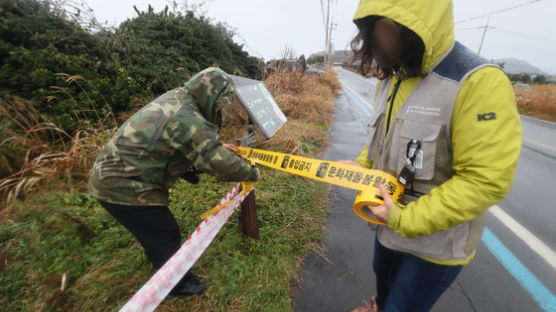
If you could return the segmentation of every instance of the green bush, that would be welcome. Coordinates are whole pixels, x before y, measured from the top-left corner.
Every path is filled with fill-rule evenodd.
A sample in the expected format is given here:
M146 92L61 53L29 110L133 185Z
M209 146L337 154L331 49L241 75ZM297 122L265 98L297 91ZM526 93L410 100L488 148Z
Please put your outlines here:
M47 114L57 125L70 132L77 129L82 119L94 124L105 117L111 110L116 113L133 109L131 102L132 97L152 97L151 92L138 84L123 68L115 66L101 36L88 33L78 24L54 12L47 2L41 2L34 0L18 0L12 1L0 0L0 56L2 60L0 64L0 96L4 97L12 95L33 101L40 112Z
M144 103L155 96L184 83L191 75L208 66L219 66L228 72L254 77L257 72L259 60L248 55L241 46L233 41L233 32L221 24L212 25L205 17L197 17L190 13L185 15L169 13L167 8L156 14L151 7L145 12L136 11L139 16L127 20L115 29L101 29L93 34L79 24L79 12L73 15L49 4L47 0L0 0L0 93L0 97L15 96L33 101L40 112L46 114L57 124L69 133L76 130L84 120L93 125L105 119L109 112L116 114L135 110L135 98Z
M232 40L233 34L223 24L212 25L207 18L195 16L190 12L185 15L169 12L167 8L157 14L150 6L145 13L135 9L138 16L123 22L115 32L112 41L112 49L117 51L118 62L128 69L133 77L142 84L147 86L156 94L179 86L193 74L209 66L220 66L224 71L252 77L256 75L258 64L258 59L251 57L237 44Z

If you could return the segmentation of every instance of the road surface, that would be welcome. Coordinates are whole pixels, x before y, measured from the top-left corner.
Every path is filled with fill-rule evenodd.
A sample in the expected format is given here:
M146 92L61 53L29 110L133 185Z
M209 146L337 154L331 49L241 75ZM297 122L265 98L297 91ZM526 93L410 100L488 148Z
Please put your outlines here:
M556 124L522 116L523 145L514 183L508 196L489 210L486 228L474 260L464 268L449 290L441 297L432 311L466 312L471 311L556 311L556 202ZM355 195L354 191L331 185L329 199L329 211L322 245L323 250L316 249L304 261L299 273L300 281L294 289L294 311L346 311L363 303L376 293L375 278L372 272L372 249L374 234L363 221L354 214L351 207ZM343 87L343 94L337 98L333 125L330 130L330 146L322 157L329 160L356 159L366 141L366 126L368 118L373 112L372 105L377 79L365 79L356 74L336 67Z

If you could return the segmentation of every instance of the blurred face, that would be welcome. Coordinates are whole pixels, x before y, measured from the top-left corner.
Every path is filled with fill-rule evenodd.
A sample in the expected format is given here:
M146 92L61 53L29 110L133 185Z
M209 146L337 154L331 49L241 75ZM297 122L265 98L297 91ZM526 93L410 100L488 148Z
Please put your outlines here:
M236 94L234 96L231 105L226 105L221 108L218 113L220 116L222 124L221 128L227 127L227 126L236 124L240 120L244 120L241 118L239 118L238 113L242 111L240 101Z
M233 100L232 105L240 105L240 100L237 95L235 95Z
M373 57L380 67L386 68L399 67L401 60L401 49L400 28L392 19L382 18L376 22L373 30L372 37L371 46Z

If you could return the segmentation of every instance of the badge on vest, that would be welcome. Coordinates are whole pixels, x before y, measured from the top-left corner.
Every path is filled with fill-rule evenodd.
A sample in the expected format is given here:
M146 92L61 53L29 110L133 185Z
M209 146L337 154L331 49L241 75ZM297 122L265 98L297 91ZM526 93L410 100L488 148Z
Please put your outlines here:
M398 180L404 187L412 183L415 176L416 162L418 155L421 155L421 169L422 167L422 154L421 145L422 147L421 141L413 139L407 143L407 145L405 158L407 162L400 172Z

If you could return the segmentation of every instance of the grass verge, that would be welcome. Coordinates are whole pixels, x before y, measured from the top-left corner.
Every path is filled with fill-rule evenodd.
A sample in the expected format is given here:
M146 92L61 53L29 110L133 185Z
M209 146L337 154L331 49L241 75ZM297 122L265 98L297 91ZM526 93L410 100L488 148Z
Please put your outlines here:
M103 210L95 200L75 186L76 181L63 175L56 175L49 179L43 176L39 187L30 188L33 195L12 201L10 214L3 214L0 220L0 304L4 311L100 311L114 310L124 304L148 279L154 272L141 247L130 234ZM194 267L196 271L210 286L204 295L183 300L177 299L164 301L157 311L291 311L290 284L296 277L297 265L310 249L310 244L320 240L321 226L326 214L327 185L262 167L263 180L256 185L259 223L261 238L258 242L245 237L238 232L236 215L226 224ZM318 157L327 144L326 131L330 125L334 94L339 86L334 72L330 72L324 76L302 76L295 73L277 73L267 79L267 85L289 118L288 123L269 141L260 141L259 147ZM234 184L219 182L208 176L203 176L199 185L193 185L181 180L171 191L170 209L175 216L185 239L200 222L199 216L213 206ZM238 115L228 121L228 126L222 134L223 141L229 141L244 129L245 116L237 110Z
M532 84L531 86L534 90L526 90L515 88L515 94L519 112L522 114L533 117L556 122L556 84Z

